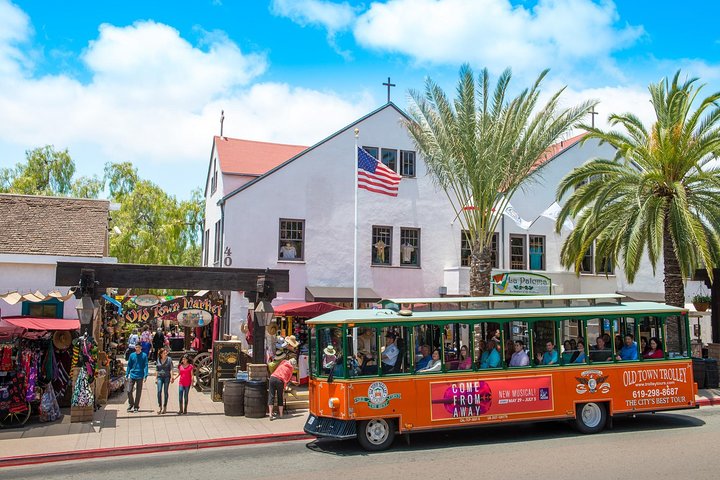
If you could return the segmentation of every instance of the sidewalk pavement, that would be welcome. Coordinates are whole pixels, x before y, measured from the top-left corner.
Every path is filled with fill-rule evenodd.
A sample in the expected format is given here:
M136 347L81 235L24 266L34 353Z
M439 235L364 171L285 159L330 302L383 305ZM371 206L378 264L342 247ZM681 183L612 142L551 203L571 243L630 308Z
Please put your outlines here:
M61 420L51 423L39 423L36 416L32 417L24 427L0 430L0 467L76 459L101 457L174 450L182 450L311 438L302 431L307 415L307 409L296 409L271 422L268 418L254 419L241 416L225 416L223 402L212 402L209 392L203 393L191 388L187 415L178 415L178 383L170 384L167 414L157 415L158 408L155 378L152 372L143 386L139 412L131 413L126 411L128 405L126 392L113 395L105 406L95 412L93 422L79 423L70 423L70 409L63 409L64 416Z
M211 401L209 393L191 392L187 415L177 415L178 401L177 384L171 384L167 415L158 415L155 378L151 375L144 384L140 412L126 413L127 397L125 393L113 396L106 406L95 412L93 423L70 423L69 409L61 421L48 424L38 423L35 418L22 428L0 430L0 467L113 456L160 452L305 439L313 438L302 432L308 409L293 410L283 418L270 422L267 417L260 419L224 416L223 403ZM699 406L720 406L720 389L701 389L696 399Z

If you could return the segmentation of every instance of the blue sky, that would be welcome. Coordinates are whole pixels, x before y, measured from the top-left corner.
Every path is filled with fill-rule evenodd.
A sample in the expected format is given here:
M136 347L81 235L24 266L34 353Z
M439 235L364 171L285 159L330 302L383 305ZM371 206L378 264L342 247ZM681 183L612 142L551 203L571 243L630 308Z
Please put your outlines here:
M544 67L552 69L544 88L548 93L567 84L564 100L569 105L591 97L600 100L600 124L608 113L631 110L648 122L653 118L645 87L679 69L708 83L707 93L720 89L720 35L712 22L718 9L714 1L656 2L571 0L511 1L503 0L385 0L377 2L335 2L316 0L233 0L88 2L0 1L0 166L11 166L24 157L24 150L47 144L69 149L81 174L101 174L105 161L132 161L141 173L180 198L204 182L213 134L218 134L220 109L225 109L225 134L232 137L310 145L386 102L386 89L381 85L389 75L397 86L391 95L400 108L406 106L408 88L420 89L428 75L452 93L460 64L467 62L477 69L487 67L496 74L511 66L516 88L527 86Z

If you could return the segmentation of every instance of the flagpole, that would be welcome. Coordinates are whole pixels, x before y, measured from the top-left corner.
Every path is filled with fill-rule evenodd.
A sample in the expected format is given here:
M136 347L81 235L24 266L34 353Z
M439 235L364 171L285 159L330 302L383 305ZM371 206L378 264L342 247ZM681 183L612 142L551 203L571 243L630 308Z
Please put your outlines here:
M354 161L354 242L353 265L353 309L358 309L358 292L357 285L358 269L357 265L358 235L358 145L359 129L354 129L355 138Z

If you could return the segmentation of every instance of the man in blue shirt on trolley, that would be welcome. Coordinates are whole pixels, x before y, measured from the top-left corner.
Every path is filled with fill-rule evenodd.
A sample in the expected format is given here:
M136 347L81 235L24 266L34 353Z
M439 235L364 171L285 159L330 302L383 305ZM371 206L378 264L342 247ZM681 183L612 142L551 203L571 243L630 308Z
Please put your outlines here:
M553 341L548 341L546 344L546 351L543 355L538 354L537 357L541 365L558 365L558 353L554 346Z
M632 334L626 334L624 340L624 344L619 353L620 354L616 356L617 360L625 361L630 360L638 360L638 350L637 345Z

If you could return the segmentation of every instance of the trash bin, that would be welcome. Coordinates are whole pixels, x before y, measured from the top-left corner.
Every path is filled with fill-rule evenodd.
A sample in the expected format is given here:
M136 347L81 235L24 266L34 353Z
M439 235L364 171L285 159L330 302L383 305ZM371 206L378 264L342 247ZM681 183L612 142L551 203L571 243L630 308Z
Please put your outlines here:
M704 388L719 388L718 365L718 361L713 358L709 358L705 360L705 377Z
M699 389L704 389L706 381L705 376L706 366L705 359L693 357L692 359L693 369L693 374L694 380L697 384Z
M244 405L245 397L245 391L246 381L238 380L229 380L224 383L223 399L224 405L224 414L227 416L241 416L245 415Z

